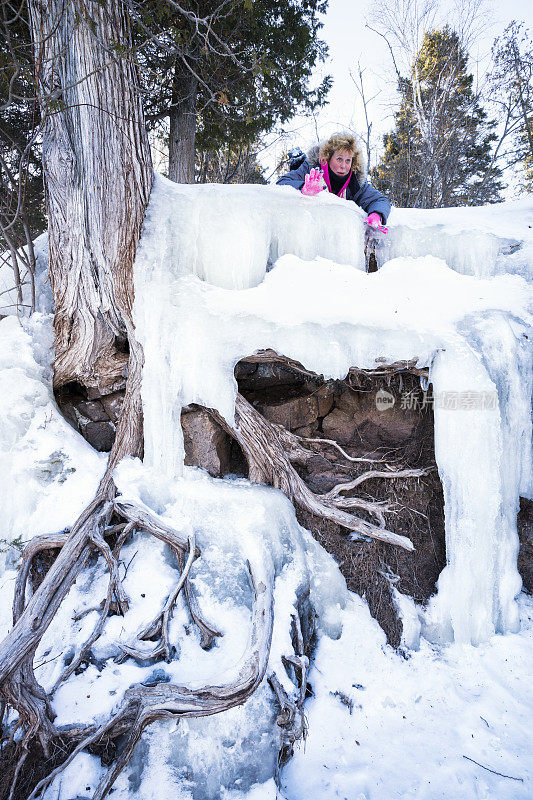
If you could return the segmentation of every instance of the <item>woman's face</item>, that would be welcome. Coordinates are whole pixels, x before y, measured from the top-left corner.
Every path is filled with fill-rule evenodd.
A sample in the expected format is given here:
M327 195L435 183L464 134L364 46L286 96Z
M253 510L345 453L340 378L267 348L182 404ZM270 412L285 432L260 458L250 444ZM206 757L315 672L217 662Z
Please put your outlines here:
M328 163L329 168L336 174L340 176L344 176L348 175L352 165L353 156L348 151L342 150L335 150Z

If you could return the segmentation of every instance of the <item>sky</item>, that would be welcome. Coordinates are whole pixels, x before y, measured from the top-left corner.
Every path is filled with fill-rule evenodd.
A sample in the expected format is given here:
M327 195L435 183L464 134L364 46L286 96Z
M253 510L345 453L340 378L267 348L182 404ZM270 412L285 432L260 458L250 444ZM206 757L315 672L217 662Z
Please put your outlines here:
M379 15L375 4L353 0L330 0L321 35L329 47L329 58L317 73L317 77L328 73L335 79L329 95L330 103L313 118L296 117L283 126L284 136L280 139L276 138L261 158L268 175L284 149L297 145L304 149L340 129L350 129L360 134L365 127L362 103L358 99L357 91L349 72L356 73L358 62L364 70L365 95L374 100L368 105L373 124L372 135L376 158L383 133L392 128L392 114L397 103L395 74L387 46L383 39L366 27L366 21L379 26ZM471 56L470 69L476 76L483 77L493 41L513 19L524 22L533 30L533 0L507 0L503 3L487 0L482 18L485 28L470 51ZM454 16L453 0L442 0L439 20L453 24Z

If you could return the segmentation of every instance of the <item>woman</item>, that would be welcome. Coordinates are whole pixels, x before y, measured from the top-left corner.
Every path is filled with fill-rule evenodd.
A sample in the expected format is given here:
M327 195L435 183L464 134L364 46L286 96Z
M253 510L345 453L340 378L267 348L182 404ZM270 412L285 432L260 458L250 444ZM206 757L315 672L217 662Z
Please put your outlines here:
M300 190L306 195L313 196L326 189L338 196L354 202L362 208L368 215L365 222L372 227L386 232L385 224L391 209L391 203L367 181L363 155L354 137L349 134L339 133L332 136L318 147L313 148L297 167L278 179L277 185L288 185Z

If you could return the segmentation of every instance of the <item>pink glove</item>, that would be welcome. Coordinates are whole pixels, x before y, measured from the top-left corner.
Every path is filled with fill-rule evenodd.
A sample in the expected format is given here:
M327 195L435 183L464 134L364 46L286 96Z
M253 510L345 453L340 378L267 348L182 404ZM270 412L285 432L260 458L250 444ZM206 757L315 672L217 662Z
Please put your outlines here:
M305 177L304 185L301 190L302 193L307 196L315 196L326 188L323 179L323 174L321 170L314 168Z
M377 212L373 212L365 219L365 223L371 227L380 231L384 233L388 233L388 228L383 225L381 216Z

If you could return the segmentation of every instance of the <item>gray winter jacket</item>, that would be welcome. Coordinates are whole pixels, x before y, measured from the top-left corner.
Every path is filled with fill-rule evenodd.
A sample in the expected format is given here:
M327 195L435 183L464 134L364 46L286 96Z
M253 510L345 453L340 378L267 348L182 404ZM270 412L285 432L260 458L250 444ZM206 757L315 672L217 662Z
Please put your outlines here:
M367 181L362 152L357 152L354 157L354 169L346 191L346 199L354 202L368 214L375 212L380 214L385 225L392 206L387 198L376 189ZM318 157L318 148L313 148L301 165L282 176L276 181L277 185L287 185L299 190L303 187L306 175L314 168L320 168Z

